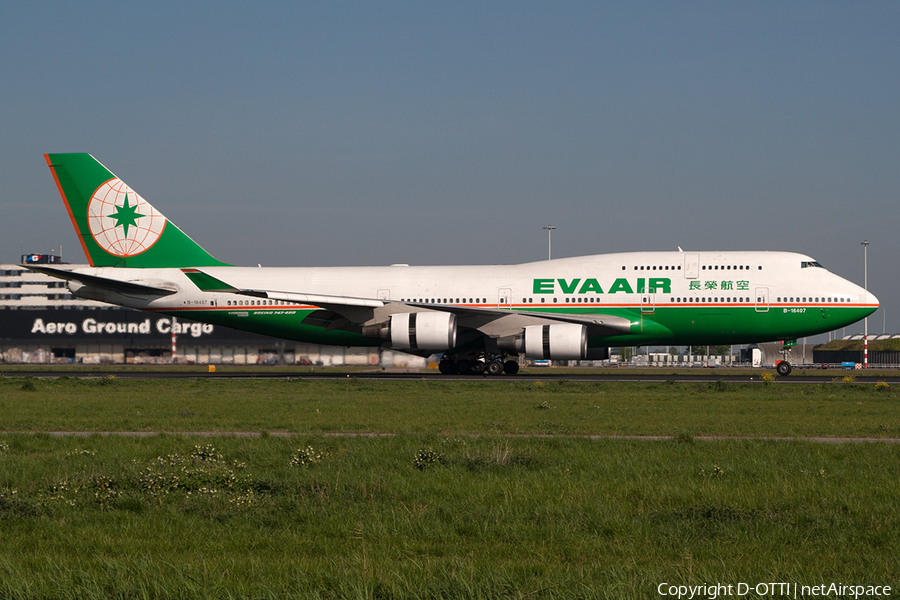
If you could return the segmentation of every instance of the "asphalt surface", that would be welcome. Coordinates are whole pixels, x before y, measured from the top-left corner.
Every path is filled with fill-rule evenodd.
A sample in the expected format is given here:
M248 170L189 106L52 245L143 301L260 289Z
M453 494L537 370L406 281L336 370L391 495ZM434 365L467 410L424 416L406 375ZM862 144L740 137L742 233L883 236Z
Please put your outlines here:
M667 372L663 369L658 373L625 369L620 373L580 373L575 370L557 371L553 370L541 371L530 370L513 376L507 375L492 376L484 375L442 375L436 372L409 372L385 370L342 372L338 371L300 372L260 369L230 371L226 369L213 373L199 371L171 370L150 370L123 368L98 371L63 370L50 368L38 370L18 370L0 371L0 377L22 377L57 378L61 377L98 378L113 376L120 379L279 379L330 380L351 378L386 381L439 381L446 382L481 381L494 383L532 381L613 382L663 382L667 381L709 383L720 381L732 383L763 383L762 375L766 373L774 374L774 370L762 369L752 374L742 373L731 373L726 369L698 369L694 372ZM896 374L872 372L863 375L860 371L827 372L820 375L807 371L801 375L796 373L786 377L777 377L777 382L783 384L812 384L829 383L835 379L850 375L859 383L874 383L886 380L890 382Z

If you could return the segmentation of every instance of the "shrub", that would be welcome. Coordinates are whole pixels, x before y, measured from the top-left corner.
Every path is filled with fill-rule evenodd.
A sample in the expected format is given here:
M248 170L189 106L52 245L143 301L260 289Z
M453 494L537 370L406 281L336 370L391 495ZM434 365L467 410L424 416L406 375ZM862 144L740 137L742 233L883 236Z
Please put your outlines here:
M299 448L289 464L293 467L302 467L312 465L320 462L330 455L327 451L315 451L311 445L305 448Z
M420 470L424 470L438 464L445 463L445 455L435 451L429 447L418 449L413 459L414 467Z

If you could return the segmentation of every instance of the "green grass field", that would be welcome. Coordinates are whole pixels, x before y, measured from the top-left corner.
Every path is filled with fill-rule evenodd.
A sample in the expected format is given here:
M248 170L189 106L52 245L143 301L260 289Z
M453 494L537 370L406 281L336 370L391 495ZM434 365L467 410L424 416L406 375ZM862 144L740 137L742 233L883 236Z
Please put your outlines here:
M376 381L351 378L331 381L202 379L170 381L156 380L0 378L0 431L147 431L292 432L296 433L339 432L459 434L679 435L754 436L900 437L900 386L844 383L814 384L753 384L513 382Z
M900 564L895 547L900 535L900 445L892 443L824 443L754 439L696 440L699 435L763 437L900 437L900 389L840 382L822 385L667 384L323 381L148 381L0 378L0 464L0 598L655 598L658 585L776 582L900 585ZM292 432L292 436L179 435L58 437L39 432L59 431ZM662 435L664 440L590 439L586 435ZM325 435L351 432L389 433L378 437Z

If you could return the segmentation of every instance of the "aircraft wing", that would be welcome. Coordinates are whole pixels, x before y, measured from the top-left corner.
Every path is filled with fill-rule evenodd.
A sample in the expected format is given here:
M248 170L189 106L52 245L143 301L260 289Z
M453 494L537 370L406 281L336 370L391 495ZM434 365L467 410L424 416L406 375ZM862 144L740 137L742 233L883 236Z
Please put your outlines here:
M137 282L114 279L62 269L40 265L21 265L30 270L68 281L75 281L91 288L119 293L124 295L159 296L167 296L177 293L178 289L172 288L155 286Z
M406 302L401 304L414 307L451 312L457 315L458 323L461 327L476 329L491 336L501 336L510 334L525 326L556 323L572 323L587 325L589 335L612 335L630 332L631 322L627 319L611 315L595 314L587 315L547 313L498 308L472 307L453 305L430 304Z
M241 289L230 285L198 269L182 269L185 275L201 290L208 292L230 293L285 302L310 304L324 309L323 314L315 317L328 329L343 328L348 325L355 329L364 324L386 319L389 314L409 312L408 307L456 314L458 326L464 329L475 330L491 337L498 337L518 333L524 326L558 323L573 323L587 326L589 336L615 335L630 332L632 324L629 319L610 315L594 314L588 315L545 313L508 309L394 301L271 290Z

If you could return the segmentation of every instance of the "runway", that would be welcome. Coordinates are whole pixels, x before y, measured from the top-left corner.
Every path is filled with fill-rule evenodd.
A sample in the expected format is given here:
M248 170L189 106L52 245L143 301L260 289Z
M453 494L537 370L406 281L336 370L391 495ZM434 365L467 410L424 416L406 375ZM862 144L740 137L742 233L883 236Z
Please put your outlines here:
M120 379L275 379L336 380L352 378L379 381L481 382L500 384L514 382L558 381L583 382L660 382L713 383L721 381L729 383L764 383L762 376L767 373L774 375L774 370L764 369L751 372L744 370L733 372L723 369L699 369L695 372L673 372L662 369L657 372L646 370L623 370L619 372L581 372L577 369L527 370L513 376L504 375L496 376L442 375L434 371L374 370L343 370L335 369L316 371L271 370L264 368L224 368L212 373L197 370L169 369L112 368L100 370L54 369L52 368L34 370L12 369L0 372L1 377L19 377L58 378L62 377L91 378L114 377ZM775 377L776 384L818 384L842 381L844 377L853 376L855 383L900 382L900 372L893 370L871 372L828 370L820 374L815 371L796 372L788 377Z

